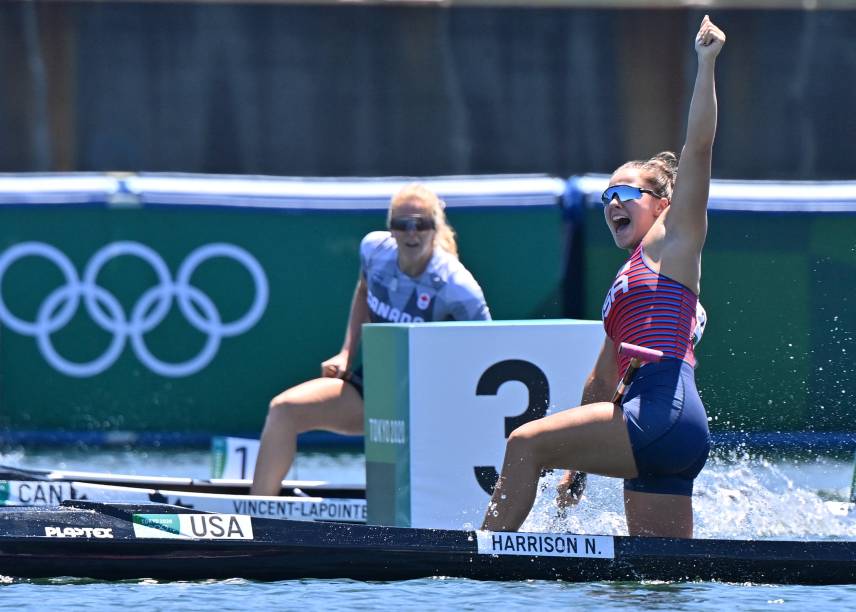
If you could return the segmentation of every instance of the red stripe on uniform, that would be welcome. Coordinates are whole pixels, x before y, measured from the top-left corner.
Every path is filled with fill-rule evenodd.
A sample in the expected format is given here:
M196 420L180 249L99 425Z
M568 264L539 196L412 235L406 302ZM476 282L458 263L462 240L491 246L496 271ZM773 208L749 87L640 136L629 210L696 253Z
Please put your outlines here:
M604 326L607 334L617 346L624 342L662 351L665 357L681 359L694 366L696 362L694 354L692 337L695 324L697 296L682 284L652 270L644 262L641 245L634 252L616 277L604 304ZM618 360L619 372L624 372L629 362L629 357L619 356Z

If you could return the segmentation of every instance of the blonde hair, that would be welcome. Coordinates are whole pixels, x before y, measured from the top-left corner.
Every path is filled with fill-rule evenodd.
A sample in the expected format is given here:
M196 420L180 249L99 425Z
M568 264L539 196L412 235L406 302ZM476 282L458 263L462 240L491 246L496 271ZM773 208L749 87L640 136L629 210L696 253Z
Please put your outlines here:
M678 158L672 151L663 151L646 160L636 160L627 162L618 168L615 172L630 168L639 169L642 173L644 179L648 181L653 191L659 196L671 200L677 176Z
M432 191L420 183L413 183L402 188L392 196L387 217L388 226L395 210L406 202L417 201L430 207L432 217L435 224L435 234L434 245L457 257L458 251L454 230L448 223L445 213L445 203Z

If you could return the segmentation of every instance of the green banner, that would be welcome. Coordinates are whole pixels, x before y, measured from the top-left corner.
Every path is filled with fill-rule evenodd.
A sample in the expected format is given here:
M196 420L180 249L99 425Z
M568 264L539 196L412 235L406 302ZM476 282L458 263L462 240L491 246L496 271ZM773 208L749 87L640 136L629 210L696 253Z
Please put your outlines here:
M84 178L73 176L5 178L0 188L0 373L0 429L27 430L181 432L258 436L271 398L284 389L318 375L321 362L339 351L359 270L358 244L367 232L384 228L388 199L403 181L339 181L152 175L119 180L116 193L69 191ZM425 180L446 198L448 217L458 234L461 257L483 287L495 318L540 318L560 315L559 287L562 272L561 213L557 203L562 181L541 177L505 179ZM539 249L530 248L533 236L538 236Z

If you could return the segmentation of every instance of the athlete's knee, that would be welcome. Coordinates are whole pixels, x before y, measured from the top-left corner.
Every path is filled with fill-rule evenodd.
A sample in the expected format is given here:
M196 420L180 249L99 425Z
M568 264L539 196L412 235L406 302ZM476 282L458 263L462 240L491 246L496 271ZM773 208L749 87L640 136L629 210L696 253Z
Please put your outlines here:
M304 384L288 388L271 399L269 403L269 410L273 410L280 409L284 411L301 407L307 403L308 396L306 390L308 385Z
M543 425L539 419L527 423L517 428L509 435L507 453L517 456L526 461L531 465L540 469L553 469L561 466L568 467L562 462L557 463L555 438ZM565 450L569 450L565 444Z
M529 422L513 430L509 436L507 442L507 448L514 454L526 457L537 457L540 437L538 429Z
M286 411L288 403L283 400L281 395L278 395L270 400L268 407L268 412L269 416L275 416L281 413Z
M292 422L296 419L295 409L302 404L295 400L287 390L271 399L269 403L267 420L277 422Z

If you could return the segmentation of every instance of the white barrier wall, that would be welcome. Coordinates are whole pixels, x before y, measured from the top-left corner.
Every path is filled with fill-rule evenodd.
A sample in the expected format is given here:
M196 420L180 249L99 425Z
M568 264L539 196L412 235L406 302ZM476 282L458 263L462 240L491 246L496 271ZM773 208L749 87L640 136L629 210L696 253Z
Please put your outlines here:
M594 321L550 320L510 322L465 322L408 324L373 324L364 326L366 474L369 524L460 529L479 525L502 462L507 435L516 427L547 412L578 406L586 376L591 370L604 339L602 324Z

